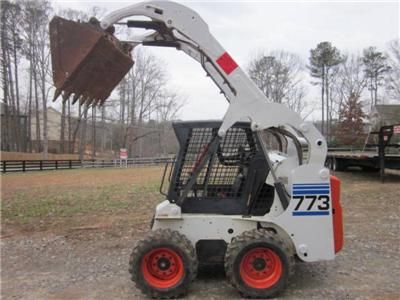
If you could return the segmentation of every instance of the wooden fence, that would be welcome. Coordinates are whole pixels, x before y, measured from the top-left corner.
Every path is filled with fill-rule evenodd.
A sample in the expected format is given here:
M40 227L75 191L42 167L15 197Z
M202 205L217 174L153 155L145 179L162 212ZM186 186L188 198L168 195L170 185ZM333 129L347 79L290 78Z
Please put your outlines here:
M93 168L116 167L131 167L146 166L150 166L164 164L168 163L173 161L173 157L155 157L151 158L134 158L123 160L119 159L111 160L85 160L82 165L82 167L87 168Z
M155 158L138 158L123 160L118 159L116 160L86 160L82 161L78 160L16 160L0 161L2 170L2 173L13 172L44 171L49 170L57 170L83 168L94 168L121 167L125 168L129 167L152 166L169 163L173 161L173 157L157 157Z

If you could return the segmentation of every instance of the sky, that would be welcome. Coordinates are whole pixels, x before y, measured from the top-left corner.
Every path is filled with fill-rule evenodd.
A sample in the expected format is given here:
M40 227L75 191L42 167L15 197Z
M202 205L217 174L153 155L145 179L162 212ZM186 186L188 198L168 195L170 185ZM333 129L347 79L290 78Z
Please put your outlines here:
M266 1L177 1L197 11L208 24L211 32L242 68L246 68L250 60L259 51L283 50L297 54L307 63L310 49L315 47L320 41L329 41L344 53L361 53L365 47L374 46L381 50L386 49L388 42L399 37L399 22L400 8L399 1L341 1ZM185 54L174 49L153 48L147 49L162 60L171 79L171 86L188 99L179 114L179 119L215 119L222 118L228 106L226 99L219 94L219 90L205 74L200 65ZM87 0L81 1L53 0L55 9L70 8L87 11L93 6L103 7L109 12L140 1L106 1L102 0L92 1ZM307 109L313 111L308 118L315 120L319 115L318 98L319 92L317 87L311 86L309 77L305 75L304 80L309 89L306 101L310 104Z

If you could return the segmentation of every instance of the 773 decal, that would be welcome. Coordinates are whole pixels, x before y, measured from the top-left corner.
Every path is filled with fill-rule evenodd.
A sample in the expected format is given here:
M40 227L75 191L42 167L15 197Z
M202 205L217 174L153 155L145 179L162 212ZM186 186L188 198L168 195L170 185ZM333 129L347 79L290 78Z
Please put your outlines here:
M324 216L330 214L330 195L329 184L323 184L293 184L293 188L292 199L296 202L295 207L292 213L293 216Z

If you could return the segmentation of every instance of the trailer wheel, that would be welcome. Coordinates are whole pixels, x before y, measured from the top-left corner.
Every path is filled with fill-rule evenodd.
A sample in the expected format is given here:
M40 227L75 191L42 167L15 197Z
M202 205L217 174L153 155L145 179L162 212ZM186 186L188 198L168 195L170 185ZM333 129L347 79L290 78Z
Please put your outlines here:
M345 171L347 169L347 165L339 159L333 158L332 163L332 170L337 171Z
M279 236L264 229L254 230L245 232L234 238L228 246L225 258L225 267L226 275L229 281L239 292L242 296L250 298L269 298L274 297L284 290L293 271L294 263L294 259L288 248Z
M331 157L327 157L325 163L325 167L326 167L332 170L333 168L333 161Z
M152 232L145 238L138 242L130 257L129 266L129 271L131 274L131 279L136 283L136 287L145 294L153 298L177 298L185 295L191 282L196 278L198 262L195 251L190 241L183 235L175 231L167 229L159 229Z

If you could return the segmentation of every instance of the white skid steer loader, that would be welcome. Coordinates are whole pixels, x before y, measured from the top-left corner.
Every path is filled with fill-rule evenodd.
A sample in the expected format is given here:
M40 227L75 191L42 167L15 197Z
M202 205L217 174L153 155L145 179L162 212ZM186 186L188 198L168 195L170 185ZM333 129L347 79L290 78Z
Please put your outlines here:
M134 64L129 52L137 45L171 47L184 52L199 63L229 101L229 107L222 121L175 122L173 126L181 148L171 169L169 187L165 200L157 206L150 233L137 243L130 258L129 267L132 279L143 293L155 298L173 298L183 296L196 276L199 263L224 263L227 279L243 296L257 298L274 297L284 289L293 270L295 258L306 263L333 259L343 244L342 214L340 203L340 181L331 175L324 165L327 149L326 141L314 126L303 121L298 114L281 104L270 102L259 89L211 34L207 25L196 12L180 4L163 1L152 1L135 4L113 12L98 21L93 18L87 23L73 22L57 17L50 22L50 33L54 83L57 89L55 99L62 94L63 101L67 101L73 94L73 101L86 105L102 105L118 83ZM114 24L132 17L123 23L129 27L147 29L146 33L131 42L121 42L114 35ZM149 17L149 22L135 17Z

